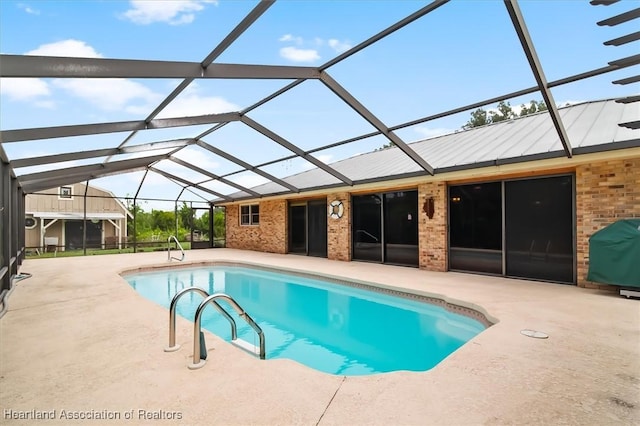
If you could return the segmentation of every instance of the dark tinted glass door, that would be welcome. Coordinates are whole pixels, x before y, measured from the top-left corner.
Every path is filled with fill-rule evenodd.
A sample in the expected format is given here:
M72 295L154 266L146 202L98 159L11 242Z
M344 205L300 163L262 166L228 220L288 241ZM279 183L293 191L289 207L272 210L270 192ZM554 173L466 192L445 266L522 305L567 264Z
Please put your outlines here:
M289 207L289 252L294 253L301 253L306 254L307 250L306 218L307 212L307 205L293 205Z
M83 226L86 225L86 248L101 248L102 230L102 221L95 223L91 221L71 220L65 222L65 246L67 250L79 249L83 248L83 241L84 233Z
M405 265L418 266L418 198L417 191L407 191L403 192L384 193L384 226L385 262Z
M377 194L371 194L362 196L354 196L352 199L352 228L353 250L353 259L382 262L382 197Z
M450 250L449 263L450 269L502 274L502 191L500 182L451 186L449 192Z
M505 182L506 275L570 283L574 282L573 273L573 183L571 175L547 178L512 181Z
M312 256L327 257L327 205L326 200L320 200L316 201L310 201L307 206L308 216L308 255Z

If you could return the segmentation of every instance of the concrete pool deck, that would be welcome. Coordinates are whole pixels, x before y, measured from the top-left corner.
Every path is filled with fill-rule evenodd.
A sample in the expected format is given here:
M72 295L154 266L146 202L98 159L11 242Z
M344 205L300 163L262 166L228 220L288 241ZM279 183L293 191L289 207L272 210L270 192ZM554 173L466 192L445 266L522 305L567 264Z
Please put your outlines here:
M367 425L558 424L601 425L640 424L640 302L601 291L554 284L459 273L434 273L411 268L224 249L187 251L185 263L220 260L246 262L334 275L439 295L477 305L498 321L428 372L399 372L360 377L330 376L287 360L261 361L205 331L209 358L203 369L189 370L192 342L192 323L179 317L177 324L177 342L183 346L179 352L164 353L168 338L168 310L138 295L119 275L122 270L167 265L166 253L148 253L26 260L20 271L34 276L16 283L8 299L8 311L0 320L0 423L10 425L60 424L309 425ZM535 329L549 334L549 339L533 339L520 334L521 329ZM83 414L113 419L72 419ZM34 420L33 416L51 416L53 420Z

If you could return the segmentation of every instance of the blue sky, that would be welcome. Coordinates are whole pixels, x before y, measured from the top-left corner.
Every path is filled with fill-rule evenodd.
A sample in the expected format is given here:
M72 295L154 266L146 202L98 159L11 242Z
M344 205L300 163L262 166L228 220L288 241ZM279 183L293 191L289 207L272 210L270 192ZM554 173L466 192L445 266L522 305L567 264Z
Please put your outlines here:
M333 67L327 72L388 126L404 122L535 85L535 81L501 0L473 1L453 1ZM257 3L253 1L1 1L0 6L0 53L161 60L200 62ZM318 66L426 5L427 1L299 1L279 0L215 62L224 63L296 65ZM181 82L177 80L3 79L0 83L0 124L1 130L143 119ZM624 1L608 7L590 5L588 0L552 1L520 1L520 5L548 81L605 66L610 61L638 53L634 43L622 47L602 46L604 41L636 31L632 22L613 27L598 27L595 22L629 10L632 5ZM247 115L306 150L375 130L322 84L310 80ZM175 117L241 110L290 82L283 80L200 80L191 84L159 117ZM204 140L254 165L287 156L290 152L240 123L231 123ZM117 146L127 137L127 133L7 144L3 145L10 159ZM612 80L637 74L637 67L553 89L556 104L565 104L632 94L632 88L610 84ZM406 143L454 131L467 122L468 112L397 131ZM239 169L236 165L196 147L186 148L175 155L214 173L223 174ZM332 162L377 148L388 140L376 137L315 154L321 161ZM143 174L138 172L95 180L94 184L110 190L120 197L134 194ZM190 127L139 132L130 144L196 136L209 126ZM139 196L174 199L182 188L155 174L146 181ZM263 168L280 178L311 167L303 160L291 160ZM166 160L159 168L200 182L207 178ZM265 181L255 173L247 172L229 178L250 187ZM228 194L236 190L220 183L208 183L203 186ZM510 102L515 106L542 97L537 93ZM200 200L197 195L188 192L181 199ZM18 175L47 168L18 169ZM195 191L200 197L211 198L207 193ZM82 160L69 165L92 163Z

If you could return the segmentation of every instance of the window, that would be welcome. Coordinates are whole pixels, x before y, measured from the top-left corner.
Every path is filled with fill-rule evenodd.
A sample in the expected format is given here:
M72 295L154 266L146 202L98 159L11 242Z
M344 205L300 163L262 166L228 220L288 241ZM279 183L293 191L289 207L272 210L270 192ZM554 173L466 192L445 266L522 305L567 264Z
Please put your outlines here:
M259 204L253 205L244 205L240 207L240 225L259 225Z
M25 220L25 228L28 229L33 229L37 226L37 222L35 218L33 217L26 217Z
M70 186L62 186L60 187L59 188L59 199L71 199L73 198L72 187Z

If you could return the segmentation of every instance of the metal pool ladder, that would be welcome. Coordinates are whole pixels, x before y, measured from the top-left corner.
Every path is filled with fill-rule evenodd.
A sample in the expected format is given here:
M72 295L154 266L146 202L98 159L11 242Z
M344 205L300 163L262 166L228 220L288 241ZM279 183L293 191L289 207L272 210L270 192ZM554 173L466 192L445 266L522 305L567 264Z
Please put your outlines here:
M185 253L183 248L179 242L177 238L178 237L171 235L173 236L168 237L167 243L168 255L168 261L174 260L183 261L185 257ZM171 255L171 242L172 238L174 240L178 248L180 249L181 253L181 258L173 257Z
M188 366L189 369L199 369L205 365L206 360L201 359L201 347L200 343L201 323L201 319L202 313L208 304L213 305L229 322L231 326L231 343L259 357L264 360L266 358L265 349L265 341L264 334L262 330L242 307L230 296L223 293L217 293L210 295L204 290L198 287L188 287L177 292L170 303L169 347L165 348L165 352L172 352L180 349L180 345L176 344L175 339L176 305L179 299L185 294L189 292L196 292L205 297L196 310L194 321L193 363ZM238 314L242 318L250 325L259 337L259 347L237 337L237 328L235 320L228 313L215 299L222 299L227 301L230 305Z

